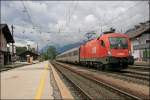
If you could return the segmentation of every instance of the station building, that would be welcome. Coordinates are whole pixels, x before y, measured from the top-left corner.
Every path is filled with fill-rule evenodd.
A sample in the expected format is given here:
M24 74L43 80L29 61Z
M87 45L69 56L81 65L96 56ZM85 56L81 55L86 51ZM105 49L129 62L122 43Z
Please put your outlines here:
M25 51L18 55L20 60L20 61L25 62L30 62L31 58L33 60L38 60L39 55L38 54L28 50L26 51Z
M0 66L3 66L11 63L11 55L9 51L9 48L8 48L10 45L10 43L14 43L14 40L9 29L7 24L0 24Z
M139 25L135 25L135 28L131 29L130 29L125 33L130 37L131 43L132 55L134 56L135 60L142 61L149 61L150 59L150 24L149 26L150 22L150 21L145 21L147 22L140 23Z

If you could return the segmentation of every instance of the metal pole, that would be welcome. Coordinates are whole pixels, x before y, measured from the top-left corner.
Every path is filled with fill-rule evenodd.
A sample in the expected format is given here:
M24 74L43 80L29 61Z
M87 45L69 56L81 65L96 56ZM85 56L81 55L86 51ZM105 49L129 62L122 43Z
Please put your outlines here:
M38 42L37 44L37 55L38 53Z
M12 58L14 55L14 44L12 42ZM11 26L12 30L12 37L14 38L13 32L14 32L13 28L14 29L13 25Z

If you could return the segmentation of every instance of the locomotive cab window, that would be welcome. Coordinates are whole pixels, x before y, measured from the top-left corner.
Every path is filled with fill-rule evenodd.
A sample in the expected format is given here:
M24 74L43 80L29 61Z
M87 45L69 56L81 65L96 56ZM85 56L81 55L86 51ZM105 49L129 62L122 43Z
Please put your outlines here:
M103 47L105 47L105 44L103 40L100 41L102 42L100 42Z
M110 44L110 48L116 49L121 48L119 49L124 49L128 48L128 43L126 38L124 37L110 37L109 40Z

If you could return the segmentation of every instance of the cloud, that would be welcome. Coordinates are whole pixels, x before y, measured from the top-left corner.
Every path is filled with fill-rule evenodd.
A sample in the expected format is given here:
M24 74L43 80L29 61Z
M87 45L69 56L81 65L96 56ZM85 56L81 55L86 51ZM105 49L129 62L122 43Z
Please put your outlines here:
M96 21L96 17L93 15L91 14L85 17L85 22L90 23L92 23Z
M77 18L77 15L74 15L72 16L73 20L77 20L78 16Z
M83 41L85 33L93 30L98 31L103 31L107 30L111 27L115 27L119 33L122 28L123 32L124 32L130 28L134 27L134 25L148 20L149 18L149 8L148 1L1 1L1 22L3 23L7 23L9 26L13 24L15 26L14 33L15 38L16 42L16 45L26 45L28 40L32 42L30 42L33 46L38 43L40 48L50 44L52 45L61 46L68 44L70 44L76 42ZM25 6L27 10L27 11L24 9L23 2ZM33 23L30 22L32 21Z

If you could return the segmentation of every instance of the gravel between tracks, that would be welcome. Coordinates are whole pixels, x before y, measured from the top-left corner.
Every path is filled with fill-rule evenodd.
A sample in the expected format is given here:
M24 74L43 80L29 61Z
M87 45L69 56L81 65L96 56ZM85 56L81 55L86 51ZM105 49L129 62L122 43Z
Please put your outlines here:
M149 79L148 79L150 76L143 76L136 74L125 72L124 71L120 72L108 71L102 71L98 70L95 68L88 68L83 66L75 65L68 64L68 65L76 67L80 67L78 68L86 70L102 75L100 74L103 74L107 76L112 77L116 79L119 79L130 82L131 83L136 83L136 84L149 86ZM145 78L147 79L142 79Z
M72 95L74 98L74 99L78 100L76 99L85 99L83 95L81 94L80 93L67 79L57 70L56 70L59 76L66 85L69 90L70 90ZM54 65L53 62L52 65Z
M131 83L128 82L123 80L115 79L111 77L109 77L105 75L96 73L83 69L79 68L80 67L75 67L71 66L71 67L68 65L60 63L63 65L67 66L74 69L74 70L78 71L82 73L86 73L88 75L96 78L102 81L107 83L108 84L112 85L118 88L119 89L123 89L123 90L128 92L129 93L133 94L139 97L142 97L144 99L149 99L149 87L142 85Z
M131 65L133 66L129 65L128 68L128 69L132 69L138 71L149 72L150 71L150 67L148 66L141 66Z
M98 84L79 75L76 75L78 74L72 72L67 69L64 68L59 65L54 66L56 67L60 67L59 68L61 71L66 72L64 74L75 83L77 84L85 90L83 91L85 91L90 95L91 95L93 99L125 99L122 95L119 95L113 91L110 90L105 88L106 87L101 86ZM126 100L127 98L126 96L126 98Z

